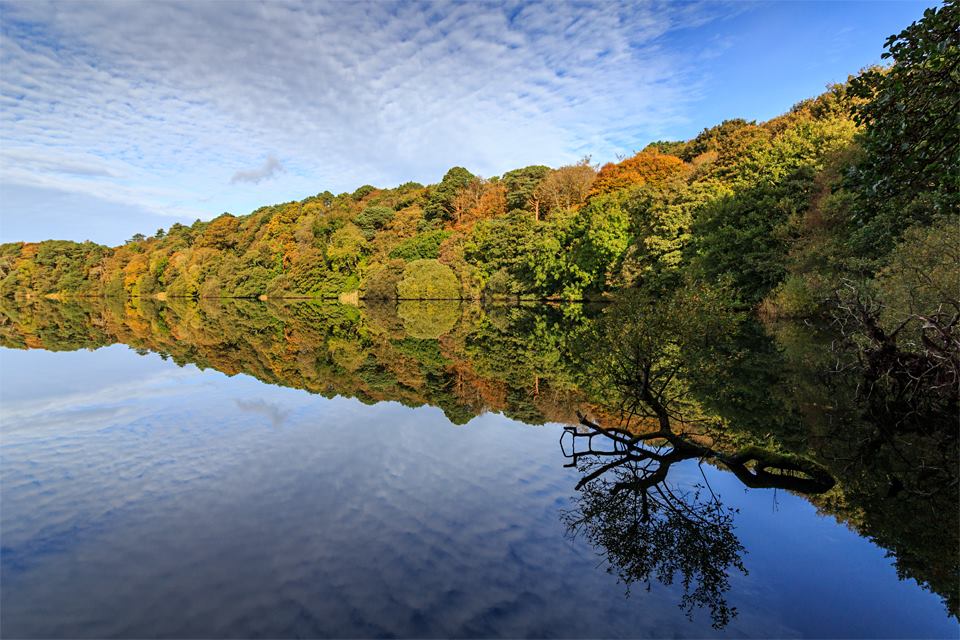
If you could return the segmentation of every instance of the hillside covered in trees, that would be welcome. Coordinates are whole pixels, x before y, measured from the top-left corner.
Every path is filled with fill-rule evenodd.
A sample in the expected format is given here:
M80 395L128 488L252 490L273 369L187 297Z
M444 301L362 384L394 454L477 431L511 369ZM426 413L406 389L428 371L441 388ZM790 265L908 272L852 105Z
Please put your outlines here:
M874 295L902 308L940 304L956 272L960 131L956 117L960 85L960 5L950 1L887 42L890 67L870 69L764 123L728 119L685 142L658 142L625 159L595 168L588 159L566 167L527 166L487 179L455 166L435 185L408 183L387 190L368 185L338 196L326 191L302 200L262 208L242 217L226 213L208 222L172 226L113 248L86 242L51 241L0 245L0 291L5 296L295 297L393 299L472 299L495 297L542 299L594 299L632 287L663 293L693 281L722 283L735 302L784 317L812 314L855 282L855 296Z

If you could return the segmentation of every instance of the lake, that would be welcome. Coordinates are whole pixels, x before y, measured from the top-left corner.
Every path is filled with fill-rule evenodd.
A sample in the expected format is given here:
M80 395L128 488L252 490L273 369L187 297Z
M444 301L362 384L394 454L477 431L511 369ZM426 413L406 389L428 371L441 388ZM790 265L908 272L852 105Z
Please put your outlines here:
M840 400L845 388L812 373L825 357L805 328L738 325L736 357L717 371L695 366L685 387L701 418L676 441L632 439L647 424L627 425L603 388L593 388L600 350L592 332L606 309L572 305L495 307L439 302L380 307L241 301L50 301L4 302L0 310L1 630L3 637L957 637L957 505L955 439L937 432L877 438L854 400ZM740 468L734 453L776 450Z

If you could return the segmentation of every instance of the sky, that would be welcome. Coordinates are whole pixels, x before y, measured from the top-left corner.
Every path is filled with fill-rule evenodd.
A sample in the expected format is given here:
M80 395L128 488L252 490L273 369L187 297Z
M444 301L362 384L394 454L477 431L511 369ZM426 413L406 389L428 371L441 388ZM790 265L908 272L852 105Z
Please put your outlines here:
M0 242L54 238L118 244L133 235L230 212L240 216L266 204L298 200L323 191L349 192L366 183L388 188L410 180L434 184L455 164L487 177L530 164L564 165L589 155L596 164L615 160L659 139L687 139L727 118L768 119L880 59L885 39L920 17L930 2L594 2L524 3L452 2L47 2L0 2Z

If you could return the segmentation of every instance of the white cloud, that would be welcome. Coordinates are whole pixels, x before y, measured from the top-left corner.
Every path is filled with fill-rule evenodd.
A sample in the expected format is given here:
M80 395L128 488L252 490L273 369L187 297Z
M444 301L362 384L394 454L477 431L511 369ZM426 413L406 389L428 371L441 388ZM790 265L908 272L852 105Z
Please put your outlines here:
M663 36L676 28L696 26L729 9L718 4L602 3L489 4L485 3L428 4L343 2L319 4L232 2L182 3L5 3L2 20L0 92L0 178L5 182L70 190L179 217L209 216L229 208L241 213L279 197L300 197L326 189L351 190L364 182L389 186L411 179L432 183L455 163L487 176L530 163L562 164L591 152L598 161L629 151L684 120L687 106L698 94L691 63L664 47ZM258 169L235 171L257 157L274 158ZM282 176L275 156L284 158Z

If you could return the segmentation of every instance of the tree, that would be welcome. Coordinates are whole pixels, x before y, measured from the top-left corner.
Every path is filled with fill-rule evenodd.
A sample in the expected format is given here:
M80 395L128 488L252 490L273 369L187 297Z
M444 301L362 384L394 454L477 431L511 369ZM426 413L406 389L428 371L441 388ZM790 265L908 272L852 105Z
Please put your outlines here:
M534 193L537 187L551 171L549 167L541 165L533 165L519 169L509 171L503 175L501 180L506 190L506 206L507 210L521 209L536 212L539 204L534 198Z
M220 250L232 248L236 244L237 240L236 233L239 226L239 222L237 218L227 213L225 213L210 222L202 231L196 241L197 247L208 247Z
M461 224L466 218L470 217L471 210L477 208L484 192L485 185L485 181L478 177L474 176L458 189L450 203L450 216L455 224Z
M443 241L452 234L448 231L436 230L419 234L401 243L389 253L389 257L409 261L420 259L436 259L439 254L439 248Z
M467 187L476 177L463 167L452 167L444 176L441 182L434 187L424 211L425 218L429 220L454 220L455 209L455 201L461 190Z
M681 157L689 144L687 141L666 141L662 140L649 143L642 151L646 152L651 151L655 151L664 154L675 155L673 156Z
M783 223L798 210L797 204L783 199L772 188L758 188L713 201L701 210L693 226L693 241L688 248L689 257L695 271L709 281L730 280L744 303L756 304L785 277L788 242L782 230Z
M357 266L367 246L366 240L360 229L352 224L347 224L332 234L327 244L326 256L332 268L342 271L351 271Z
M386 226L394 219L396 212L392 208L384 206L368 206L354 219L355 224L362 230L365 237L369 240L373 238L377 231L381 230Z
M405 263L401 260L391 260L388 264L369 274L363 283L362 297L371 300L396 300L398 296L398 285L403 277Z
M754 122L737 118L725 120L720 124L712 127L706 128L692 140L686 143L679 157L690 163L695 158L706 153L718 153L721 148L729 146L728 141L740 130L756 126Z
M717 189L712 182L697 182L691 185L684 183L672 184L661 187L645 186L630 190L625 194L623 206L630 216L631 243L625 254L619 275L613 284L619 288L639 285L650 288L659 288L665 291L678 283L687 264L684 258L684 252L691 238L691 226L694 214L717 196Z
M464 253L466 260L480 269L485 277L503 268L517 276L519 268L534 239L534 222L524 211L514 210L510 215L481 221L474 227L466 244Z
M530 200L534 203L535 218L539 220L551 212L558 210L568 210L576 207L585 202L596 175L594 168L590 165L589 157L576 164L563 167L552 172L544 178L534 190Z
M360 201L362 200L377 190L375 186L369 185L363 185L355 190L351 195L351 198L355 201Z
M906 231L903 241L891 253L889 263L874 280L866 282L846 280L836 293L832 314L842 340L836 344L855 354L857 363L863 366L869 384L864 386L887 406L906 406L909 414L916 414L918 407L935 407L938 414L956 416L960 399L960 292L957 285L960 279L960 218L954 216L938 220L932 227L916 226Z
M397 285L398 297L402 299L445 300L455 300L460 298L460 284L451 268L435 260L423 259L409 262L404 269L403 279Z
M507 213L506 193L506 189L502 182L485 181L475 205L470 214L468 221L469 222L500 217Z
M608 163L602 167L591 187L590 195L599 195L612 192L630 187L648 185L661 185L674 178L681 177L687 173L687 168L684 162L675 156L663 154L654 150L641 152L616 164Z
M929 223L935 215L960 210L960 125L957 114L960 102L960 2L950 0L940 7L927 9L921 19L887 40L883 58L894 60L890 69L870 68L850 82L849 93L858 100L853 103L854 118L864 128L859 140L866 153L853 172L853 184L865 201L854 222L864 255L885 253L903 230L914 223Z
M630 217L622 206L622 199L614 194L592 198L589 203L578 211L572 223L569 242L570 262L570 272L576 284L587 290L599 291L603 289L610 274L627 248L630 240Z

